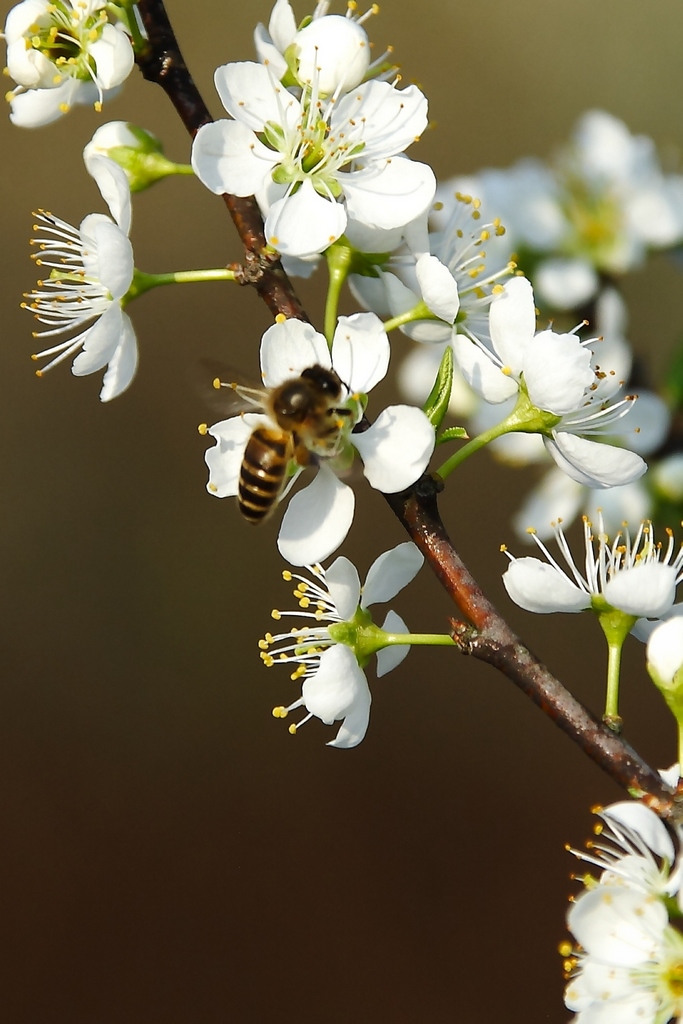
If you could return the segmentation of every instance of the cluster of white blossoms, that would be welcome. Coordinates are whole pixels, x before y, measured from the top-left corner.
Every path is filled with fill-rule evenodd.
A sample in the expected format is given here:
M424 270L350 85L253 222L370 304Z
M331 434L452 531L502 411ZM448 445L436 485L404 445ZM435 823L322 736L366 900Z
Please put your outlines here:
M7 45L7 70L18 86L7 95L11 105L11 121L22 127L38 127L56 120L76 104L90 104L100 111L104 100L111 97L132 71L135 53L124 21L112 19L113 6L104 0L25 0L10 10L5 24L4 35Z
M683 933L680 927L683 916L683 867L680 826L670 830L652 810L635 802L621 802L597 811L601 821L595 828L596 838L588 842L586 851L571 850L579 859L600 869L600 876L583 875L584 890L574 901L568 915L568 925L579 946L565 945L561 947L569 980L565 993L565 1005L577 1014L575 1024L662 1024L683 1018ZM675 788L679 776L678 764L661 775Z

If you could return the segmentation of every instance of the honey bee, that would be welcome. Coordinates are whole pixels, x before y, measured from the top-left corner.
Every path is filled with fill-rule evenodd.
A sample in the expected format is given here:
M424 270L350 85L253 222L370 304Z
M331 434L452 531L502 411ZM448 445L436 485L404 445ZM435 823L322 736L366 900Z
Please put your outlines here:
M292 460L302 467L319 457L333 457L339 449L341 430L354 411L339 405L345 387L335 371L315 364L276 387L259 389L246 387L236 383L225 385L218 379L214 380L214 387L228 386L257 411L267 414L276 426L260 426L255 428L248 439L241 464L238 488L238 508L247 521L255 525L262 522L273 512L287 481L288 467Z

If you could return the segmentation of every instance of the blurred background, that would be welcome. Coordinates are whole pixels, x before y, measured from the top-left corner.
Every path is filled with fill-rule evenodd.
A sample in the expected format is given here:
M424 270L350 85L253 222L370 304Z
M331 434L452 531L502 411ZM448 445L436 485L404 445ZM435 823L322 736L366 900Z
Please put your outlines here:
M189 142L164 95L135 72L101 119L83 107L49 128L24 132L0 120L2 276L0 573L4 581L0 640L1 1006L7 1024L210 1024L260 1021L284 1024L566 1021L559 946L574 863L562 844L580 845L591 829L589 806L620 798L620 791L505 680L490 669L443 650L415 650L399 670L376 682L370 729L360 748L345 752L324 746L335 733L314 720L294 739L270 711L298 695L286 672L264 671L256 651L274 606L292 606L275 545L277 519L255 532L240 520L234 502L209 497L198 422L212 418L190 383L197 360L219 357L255 376L258 342L270 315L254 294L223 284L159 290L129 307L141 347L140 371L130 391L106 406L97 400L102 374L76 380L65 365L36 380L31 319L18 305L36 277L28 256L33 210L43 207L74 224L104 205L82 165L81 149L102 119L128 118L157 133L174 159L189 159ZM614 0L453 2L389 0L367 27L378 48L393 42L405 76L425 89L435 125L412 154L433 164L439 178L553 153L585 108L602 107L656 140L672 169L682 168L683 10L678 0ZM600 711L606 655L598 627L588 616L534 617L509 604L501 583L503 541L517 551L509 519L537 476L495 466L485 454L459 470L444 495L442 513L467 564L528 643L581 699ZM221 201L191 179L177 179L133 198L136 265L147 272L217 266L239 258L239 246ZM215 117L222 112L211 82L217 64L253 57L251 31L270 14L270 3L169 0L168 7L187 61ZM625 281L633 345L660 375L683 325L682 276L663 256ZM675 758L674 728L644 672L642 647L630 639L624 656L623 707L628 740L658 767ZM364 574L375 556L405 538L380 496L359 485L357 518L344 550ZM415 631L445 631L451 605L428 570L392 604ZM324 296L321 274L299 288L318 325ZM382 386L380 402L396 398L391 385Z

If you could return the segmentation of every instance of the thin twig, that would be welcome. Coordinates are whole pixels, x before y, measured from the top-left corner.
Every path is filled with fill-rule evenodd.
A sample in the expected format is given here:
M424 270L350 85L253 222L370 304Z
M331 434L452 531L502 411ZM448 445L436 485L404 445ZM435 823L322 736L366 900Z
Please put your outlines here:
M440 517L436 501L441 482L426 475L404 493L384 495L394 513L426 557L435 574L471 626L456 621L452 633L462 651L494 666L512 681L621 786L642 797L660 815L677 819L683 815L683 808L659 776L621 738L598 721L522 644L480 589L455 550ZM212 119L184 62L162 0L139 0L138 6L150 41L147 50L136 58L145 78L160 85L167 93L191 136ZM225 194L224 198L247 253L247 263L263 272L246 275L273 313L308 320L295 292L279 262L272 262L266 245L261 214L253 197L241 198Z

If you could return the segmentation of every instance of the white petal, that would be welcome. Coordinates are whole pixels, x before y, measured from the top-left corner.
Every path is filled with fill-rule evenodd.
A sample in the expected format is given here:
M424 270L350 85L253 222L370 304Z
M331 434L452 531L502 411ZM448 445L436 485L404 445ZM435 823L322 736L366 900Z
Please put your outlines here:
M359 605L361 590L359 575L353 563L344 556L339 556L325 572L325 586L328 590L339 615L342 620L349 621L354 615Z
M89 172L94 179L114 218L122 231L127 236L130 232L132 213L130 188L127 176L123 168L107 157L102 155L92 157L87 168Z
M549 564L532 557L524 557L513 560L503 576L503 582L509 596L518 605L528 611L542 614L558 612L579 612L590 607L590 595L579 588L562 572Z
M517 373L521 369L525 350L535 334L536 318L533 291L529 281L522 277L515 277L506 283L502 292L496 295L490 306L489 321L490 333L494 348L504 363Z
M72 374L79 376L87 375L104 367L112 358L121 338L124 329L123 314L119 304L114 302L83 336L84 340L82 350L72 363Z
M111 89L119 85L128 77L134 66L134 52L130 40L121 23L114 24L108 24L103 27L100 38L89 46L90 56L95 60L97 80L103 89Z
M361 306L376 313L380 317L387 318L393 314L385 284L386 278L394 276L381 273L376 277L353 274L349 275L347 282L354 297Z
M480 347L458 332L454 337L452 342L455 356L463 376L470 387L489 403L498 404L518 393L519 386L514 377L505 374Z
M138 350L135 333L128 314L122 313L122 329L118 345L109 362L108 367L103 379L103 385L99 395L101 402L107 402L116 397L128 388L137 370L138 358Z
M335 739L327 745L345 748L356 746L364 737L369 720L371 697L365 676L359 667L352 651L343 645L335 645L321 655L319 668L315 675L305 680L302 689L302 696L307 710L328 725L344 717L344 722Z
M568 913L568 925L576 938L590 954L612 964L625 967L634 967L645 962L657 953L662 934L668 922L668 915L664 904L657 900L630 889L611 886L599 886L580 895Z
M561 416L577 410L583 403L585 393L595 379L591 364L591 352L583 346L575 335L558 335L551 331L544 331L532 338L527 345L523 361L524 380L531 400L536 407Z
M379 679L395 668L404 660L410 651L410 644L397 644L382 649L377 652L377 667L376 672ZM387 614L381 628L384 632L392 634L405 634L409 632L405 623L398 614L391 610Z
M647 661L657 675L665 682L671 684L674 676L683 667L683 619L678 615L655 627L647 643Z
M132 247L128 238L121 229L104 215L90 215L85 218L80 227L80 233L84 244L91 243L92 249L88 257L84 258L84 264L87 275L97 278L117 302L126 294L132 281L134 270L134 259Z
M322 252L342 235L346 226L347 216L343 205L331 199L325 198L317 193L310 180L306 179L296 193L286 196L272 204L265 221L265 233L267 242L284 255L305 257Z
M534 275L534 285L538 296L543 303L555 309L564 310L575 309L583 305L597 292L599 285L598 275L592 265L586 260L578 258L563 258L559 257L540 261Z
M566 432L555 432L552 439L544 437L544 446L559 467L576 481L592 488L600 488L624 485L641 477L647 471L647 465L640 456L635 453L610 445L587 440Z
M289 503L281 525L278 541L278 547L283 557L293 565L309 565L323 560L338 548L345 538L352 523L355 503L355 498L352 489L339 481L330 468L322 464L314 481L308 486L293 496Z
M7 15L4 30L6 41L10 44L23 36L34 22L40 23L49 12L49 0L24 0L11 8Z
M651 636L653 632L659 625L662 620L658 618L656 619L641 618L635 624L631 632L637 639L643 642L647 642ZM679 602L672 607L668 612L666 616L666 622L676 617L683 616L683 602Z
M351 393L367 393L386 375L390 356L390 344L382 322L374 313L357 313L350 316L340 316L334 336L332 348L332 362L335 370Z
M297 26L293 10L288 0L276 0L271 13L268 28L271 38L282 53L288 47L293 40L296 33Z
M294 127L301 117L301 106L298 100L281 85L265 65L252 62L235 62L218 67L214 76L215 85L224 106L234 119L256 132L261 132L268 121L284 127Z
M209 434L216 439L216 445L205 452L205 461L209 471L207 486L209 493L217 497L233 496L238 493L240 470L246 446L252 431L263 422L264 418L256 414L246 414L242 416L235 416L212 425L208 430Z
M383 411L372 426L365 432L351 434L351 441L359 451L364 463L364 473L372 486L381 491L392 493L405 489L417 480L425 470L431 457L435 441L434 428L422 410L409 406L400 405L389 407Z
M345 130L348 121L363 121L365 147L362 156L363 161L372 161L393 156L402 152L421 135L427 125L427 99L415 85L399 91L387 82L370 81L347 93L336 105L331 121L333 132Z
M254 31L254 44L259 61L263 64L268 66L271 72L277 80L281 80L287 70L287 63L281 52L273 42L267 30L263 24L259 23Z
M673 865L675 854L674 845L670 835L662 821L654 811L636 801L622 801L604 808L600 816L606 819L611 823L615 823L637 833L650 849L660 857L665 858ZM679 620L681 642L683 643L683 621Z
M614 607L626 613L640 617L658 617L666 613L672 606L675 598L676 576L674 567L652 562L634 566L616 573L606 584L604 590L605 599Z
M293 318L281 322L277 322L266 330L262 338L260 350L260 361L262 378L266 387L273 388L294 377L299 376L304 369L317 365L331 369L331 358L324 336L318 333L309 323Z
M404 542L380 555L371 566L363 587L361 607L366 608L373 604L389 601L413 580L424 563L424 557L413 542Z
M10 104L11 108L10 121L17 126L30 128L43 126L53 122L64 115L64 107L69 108L78 102L78 95L82 89L82 84L77 80L69 78L58 87L51 89L31 89L13 97ZM97 97L96 90L92 94Z
M418 259L416 266L416 273L425 303L434 314L449 324L453 324L460 307L460 302L457 284L447 267L443 265L437 257L425 254Z
M349 217L371 227L386 229L402 227L422 214L432 202L436 188L436 181L433 170L426 164L418 163L402 157L396 157L383 163L371 164L366 170L339 174L338 179L343 189Z
M192 148L192 166L197 176L208 189L216 194L230 193L241 196L253 195L263 188L274 168L280 161L280 155L264 145L250 129L240 123L223 119L202 126L195 137Z
M366 32L358 22L340 15L327 15L313 20L296 34L294 41L296 46L299 64L299 81L310 83L316 81L321 94L330 95L340 88L346 91L354 89L362 82L370 62L370 45Z

